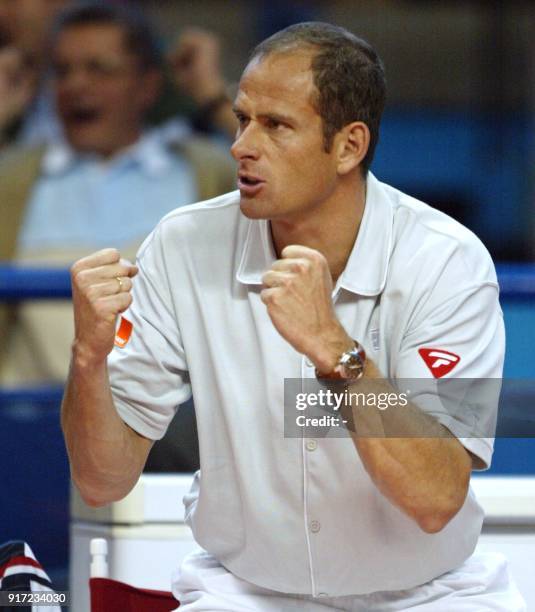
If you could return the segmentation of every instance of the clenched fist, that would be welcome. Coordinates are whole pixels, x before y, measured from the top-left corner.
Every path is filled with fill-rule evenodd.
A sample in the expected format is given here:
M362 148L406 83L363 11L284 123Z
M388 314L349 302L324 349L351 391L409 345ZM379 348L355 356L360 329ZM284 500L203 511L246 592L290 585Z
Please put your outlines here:
M197 28L190 28L183 32L169 56L169 61L176 84L180 88L193 98L201 106L225 91L225 83L220 70L220 50L219 39L213 33Z
M278 332L299 352L309 357L319 371L328 373L335 367L338 357L354 344L339 322L334 311L332 299L333 284L327 260L320 252L304 246L293 245L285 247L281 253L282 259L276 261L270 269L261 277L265 287L261 293L261 299L266 304L269 316Z
M74 263L71 269L75 330L75 347L87 359L95 363L102 362L113 348L117 315L127 309L131 303L132 278L137 274L138 270L136 266L120 258L120 254L115 248L101 250Z
M17 49L13 47L6 47L0 50L0 131L9 127L11 123L22 116L30 103L35 89L35 77L24 63L24 59L22 53Z

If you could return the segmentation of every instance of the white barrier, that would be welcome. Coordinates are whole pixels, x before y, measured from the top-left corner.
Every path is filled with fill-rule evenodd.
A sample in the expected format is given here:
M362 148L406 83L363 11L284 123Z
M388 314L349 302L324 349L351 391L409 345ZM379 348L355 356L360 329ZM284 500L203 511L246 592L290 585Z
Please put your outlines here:
M184 523L183 497L189 490L192 474L143 474L138 483L124 500L99 509L88 508L74 490L71 500L70 585L73 610L77 612L89 612L90 541L94 538L105 538L108 543L109 578L133 584L137 587L170 590L171 574L179 566L181 561L195 546L190 530ZM472 486L486 513L484 528L477 550L503 552L509 560L512 572L520 589L528 603L528 610L535 610L535 584L533 580L533 569L535 565L535 477L509 477L475 476L472 480Z

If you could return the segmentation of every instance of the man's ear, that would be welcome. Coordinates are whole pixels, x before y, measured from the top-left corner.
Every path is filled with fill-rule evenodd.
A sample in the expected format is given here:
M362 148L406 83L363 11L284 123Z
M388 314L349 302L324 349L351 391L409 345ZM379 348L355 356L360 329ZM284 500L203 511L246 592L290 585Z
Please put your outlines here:
M366 155L370 142L370 132L368 126L362 122L352 122L341 129L335 136L335 145L337 148L337 169L339 174L344 175L349 173L360 164Z

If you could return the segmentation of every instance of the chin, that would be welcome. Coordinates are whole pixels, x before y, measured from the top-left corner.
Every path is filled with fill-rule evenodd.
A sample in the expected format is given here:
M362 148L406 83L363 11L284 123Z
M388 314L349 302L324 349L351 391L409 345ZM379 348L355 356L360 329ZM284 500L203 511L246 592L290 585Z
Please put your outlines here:
M243 215L251 219L264 219L270 217L265 214L266 208L261 202L253 198L247 198L240 195L240 209Z
M90 154L107 159L112 157L121 149L113 149L108 143L104 143L100 141L86 140L80 140L76 141L70 141L71 146L78 152L81 153Z
M76 150L82 152L94 152L97 148L97 144L94 138L85 134L77 132L66 132L67 139L70 145Z

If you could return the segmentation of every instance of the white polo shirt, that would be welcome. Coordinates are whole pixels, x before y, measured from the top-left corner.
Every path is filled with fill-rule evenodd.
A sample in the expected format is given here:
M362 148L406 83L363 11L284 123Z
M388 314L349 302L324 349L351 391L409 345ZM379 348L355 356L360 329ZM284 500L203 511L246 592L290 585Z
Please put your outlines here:
M411 588L461 564L474 550L484 516L471 491L460 511L440 533L426 534L381 494L365 471L351 438L284 438L284 378L314 377L314 368L277 333L260 298L261 277L275 259L267 221L246 219L240 212L238 191L200 204L181 208L166 216L140 249L138 260L140 272L134 283L134 302L124 316L134 324L128 344L113 351L108 362L116 409L127 424L147 438L161 439L178 405L193 393L198 425L201 468L185 501L187 518L197 542L235 575L258 585L281 592L336 596ZM416 402L450 428L463 444L489 465L493 439L478 437L495 416L496 404L490 401L454 418L442 411L433 393L433 366L449 369L453 358L425 360L418 349L437 351L458 357L447 377L501 377L504 348L504 334L495 272L488 252L473 234L447 216L369 176L365 211L357 241L332 295L336 313L350 336L360 341L386 377L427 379L431 386Z

